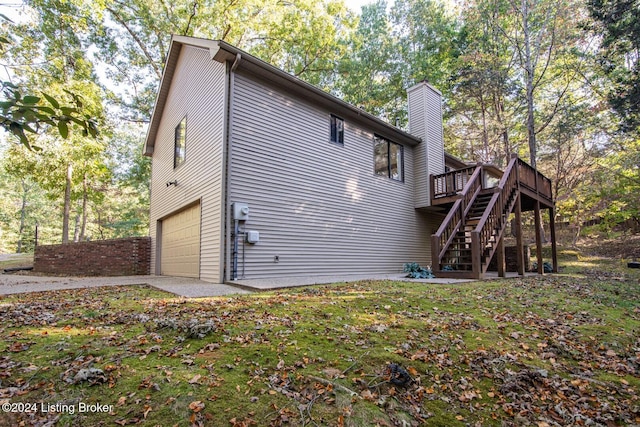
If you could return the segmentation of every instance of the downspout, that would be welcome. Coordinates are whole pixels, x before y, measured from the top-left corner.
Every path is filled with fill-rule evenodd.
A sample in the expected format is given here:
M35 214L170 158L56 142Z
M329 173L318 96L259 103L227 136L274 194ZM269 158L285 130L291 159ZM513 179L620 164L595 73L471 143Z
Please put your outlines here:
M234 73L237 68L239 65L242 58L241 54L237 52L236 57L231 67L231 73Z
M232 216L230 213L231 206L229 198L230 190L230 178L232 174L232 130L234 90L234 73L238 66L241 60L241 54L237 52L236 58L232 65L228 68L228 79L225 119L226 120L225 127L226 132L225 139L225 144L226 150L224 186L225 190L224 203L223 227L224 233L223 251L225 260L224 265L223 282L233 280L235 272L231 272L232 266L237 264L237 258L232 265L231 255L232 249L229 244L232 238L232 234L237 235L236 230L231 230L231 225Z

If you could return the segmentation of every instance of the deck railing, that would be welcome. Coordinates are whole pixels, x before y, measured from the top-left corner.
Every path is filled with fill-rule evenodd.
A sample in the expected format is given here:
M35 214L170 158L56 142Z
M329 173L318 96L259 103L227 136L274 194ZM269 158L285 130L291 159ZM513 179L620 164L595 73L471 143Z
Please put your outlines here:
M518 172L520 184L530 190L551 201L552 199L552 185L551 180L527 163L518 158Z
M447 172L439 175L431 175L431 196L432 200L449 196L453 196L461 192L477 168L477 166L474 166Z
M472 175L478 166L472 166L467 168L451 171L430 177L431 200L434 201L440 199L447 198L447 201L461 196L462 191ZM529 190L541 196L552 202L552 184L551 180L524 161L518 158L517 165L520 184Z

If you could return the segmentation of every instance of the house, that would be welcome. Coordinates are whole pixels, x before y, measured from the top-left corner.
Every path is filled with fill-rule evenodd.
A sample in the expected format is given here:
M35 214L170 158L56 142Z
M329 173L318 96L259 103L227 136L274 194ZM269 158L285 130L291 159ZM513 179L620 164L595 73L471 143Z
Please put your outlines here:
M482 239L464 227L464 217L473 203L486 193L478 183L486 180L488 167L471 168L444 152L440 93L424 81L408 89L409 132L397 128L222 41L173 36L145 144L145 154L152 157L150 232L152 240L151 272L156 274L193 277L212 282L223 282L241 278L265 278L336 274L401 272L404 262L419 262L447 275L447 264L471 274L463 262L473 234L474 245L497 238L485 232ZM473 274L480 278L484 264L478 261ZM546 207L553 209L550 194ZM509 196L508 204L513 208L513 197Z

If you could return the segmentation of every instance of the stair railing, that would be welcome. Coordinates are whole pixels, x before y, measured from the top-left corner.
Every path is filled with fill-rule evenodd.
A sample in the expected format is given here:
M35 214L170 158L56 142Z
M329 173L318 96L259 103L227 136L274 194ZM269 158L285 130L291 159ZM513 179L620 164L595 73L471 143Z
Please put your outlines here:
M437 232L431 236L432 250L432 268L435 270L440 270L441 261L453 239L459 230L464 227L464 223L465 217L478 194L482 188L482 167L479 163L475 168L474 172L467 181L458 198L441 224Z
M505 212L513 206L508 206L512 193L517 189L518 181L518 159L515 155L510 161L498 185L494 190L494 193L487 206L484 213L476 227L471 233L472 255L472 270L477 277L485 272L491 258L496 250L498 241L507 221L508 212ZM490 241L494 236L497 242L492 247L487 255L486 263L482 263L482 256L489 245Z

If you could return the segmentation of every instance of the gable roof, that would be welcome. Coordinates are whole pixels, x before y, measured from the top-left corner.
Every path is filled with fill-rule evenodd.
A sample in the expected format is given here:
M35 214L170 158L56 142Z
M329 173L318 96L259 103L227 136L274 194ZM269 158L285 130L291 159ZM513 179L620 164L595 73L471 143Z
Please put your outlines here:
M290 93L296 94L348 120L357 121L379 135L403 144L414 146L422 140L388 123L373 115L338 98L255 57L223 41L173 35L171 41L169 52L156 98L155 105L146 137L144 154L149 156L153 154L158 130L180 53L183 46L190 46L209 50L211 59L222 63L227 62L232 63L232 71L244 71L285 89Z

